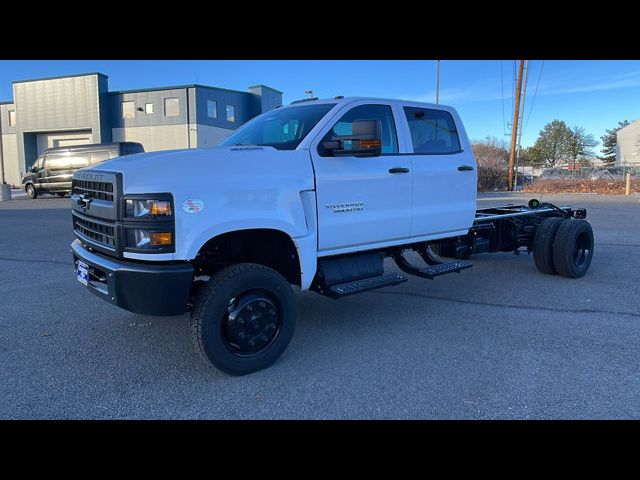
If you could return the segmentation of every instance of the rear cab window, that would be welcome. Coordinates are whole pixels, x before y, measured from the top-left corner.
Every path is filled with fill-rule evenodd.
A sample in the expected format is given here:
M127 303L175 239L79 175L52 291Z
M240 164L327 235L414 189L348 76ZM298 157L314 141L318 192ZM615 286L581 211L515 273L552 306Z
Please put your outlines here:
M452 154L459 153L461 150L459 137L453 116L448 112L443 110L415 107L404 106L403 108L407 121L413 147L414 154L434 155L443 154Z

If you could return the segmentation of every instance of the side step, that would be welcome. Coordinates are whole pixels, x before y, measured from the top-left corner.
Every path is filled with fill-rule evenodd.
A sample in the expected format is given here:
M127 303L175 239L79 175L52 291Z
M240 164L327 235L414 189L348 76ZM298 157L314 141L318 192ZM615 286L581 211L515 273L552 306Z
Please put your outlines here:
M420 268L413 265L404 257L402 250L397 250L393 256L396 263L401 270L409 274L429 279L433 279L438 276L454 272L460 273L460 271L474 266L469 262L464 260L460 260L444 263L439 261L428 252L420 253L423 258L429 265L428 267Z
M327 289L325 293L328 296L335 299L370 290L387 286L395 285L407 281L407 278L399 274L386 274L388 275L383 275L354 281L332 286Z
M429 279L432 279L438 276L454 272L460 273L461 270L469 268L473 266L470 262L463 260L458 261L450 262L419 269L419 275Z

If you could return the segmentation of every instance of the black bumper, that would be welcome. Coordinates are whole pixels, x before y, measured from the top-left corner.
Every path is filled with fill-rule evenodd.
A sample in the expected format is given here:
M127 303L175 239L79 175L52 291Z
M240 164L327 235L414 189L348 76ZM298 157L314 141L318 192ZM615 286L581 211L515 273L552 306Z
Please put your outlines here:
M89 282L86 288L101 298L121 308L136 313L163 316L180 315L186 311L193 275L193 266L187 263L175 265L147 265L114 259L87 250L78 239L71 244L74 262L74 270L77 269L77 261L80 260L89 266Z

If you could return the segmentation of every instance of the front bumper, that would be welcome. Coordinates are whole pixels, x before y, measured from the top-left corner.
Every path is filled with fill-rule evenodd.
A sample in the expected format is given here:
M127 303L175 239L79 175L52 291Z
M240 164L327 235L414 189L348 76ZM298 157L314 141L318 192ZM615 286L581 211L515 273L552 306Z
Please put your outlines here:
M82 244L80 240L75 240L71 245L75 270L79 259L89 266L89 280L87 288L99 297L121 308L136 313L163 316L180 315L186 311L194 270L193 265L187 263L163 265L149 265L113 259L87 250Z

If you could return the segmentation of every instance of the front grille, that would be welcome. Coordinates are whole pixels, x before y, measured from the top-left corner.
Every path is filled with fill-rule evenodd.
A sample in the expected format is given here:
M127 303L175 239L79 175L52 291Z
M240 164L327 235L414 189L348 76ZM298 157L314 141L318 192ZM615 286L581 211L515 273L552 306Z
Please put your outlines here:
M108 248L115 249L116 245L115 238L115 227L105 222L78 216L74 211L73 216L74 231L80 235Z
M113 202L114 195L113 192L113 184L109 182L104 182L81 180L75 180L74 178L72 186L73 194L85 195L94 199L104 200Z

